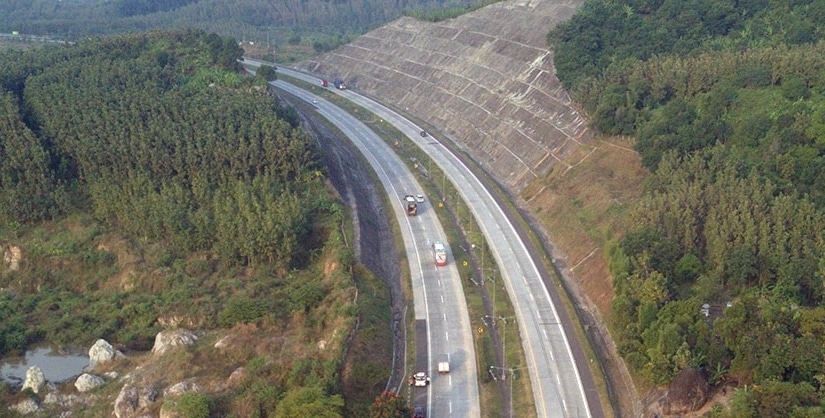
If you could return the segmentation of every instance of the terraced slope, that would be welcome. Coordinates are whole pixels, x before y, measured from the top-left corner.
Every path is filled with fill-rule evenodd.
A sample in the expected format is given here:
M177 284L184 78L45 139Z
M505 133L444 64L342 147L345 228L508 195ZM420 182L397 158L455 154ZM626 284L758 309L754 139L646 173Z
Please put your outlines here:
M350 87L418 117L448 135L502 183L518 191L534 178L545 174L562 160L573 161L586 156L591 150L588 144L593 135L556 78L553 63L553 53L546 44L546 33L559 22L568 19L582 0L519 0L501 2L451 20L436 23L420 22L410 18L402 18L358 38L353 42L315 60L300 63L301 69L329 78L342 77Z

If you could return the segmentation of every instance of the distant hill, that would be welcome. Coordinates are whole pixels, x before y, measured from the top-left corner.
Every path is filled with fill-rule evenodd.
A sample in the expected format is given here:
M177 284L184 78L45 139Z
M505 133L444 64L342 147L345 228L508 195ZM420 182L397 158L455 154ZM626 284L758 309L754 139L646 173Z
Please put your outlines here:
M296 0L277 1L267 0L242 0L229 2L220 0L116 0L104 2L83 0L9 0L0 2L0 32L8 33L14 31L22 33L50 35L73 39L94 35L187 27L197 27L241 40L252 40L273 46L300 43L331 48L347 40L347 36L363 33L395 19L404 13L416 10L433 10L448 7L467 7L477 0Z

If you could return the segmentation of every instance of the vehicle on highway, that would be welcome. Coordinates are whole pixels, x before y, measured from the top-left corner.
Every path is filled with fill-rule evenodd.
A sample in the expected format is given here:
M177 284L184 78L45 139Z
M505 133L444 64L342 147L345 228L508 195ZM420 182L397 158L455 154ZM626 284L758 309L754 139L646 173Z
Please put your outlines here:
M317 104L318 102L318 100L313 98L311 101L313 104Z
M417 194L416 197L416 201L419 203L423 203L424 201L424 195L422 194Z
M417 213L417 205L415 197L412 195L406 195L404 199L406 206L406 212L408 216L415 216Z
M450 365L449 360L447 354L439 356L437 368L438 368L438 373L441 374L446 374L450 372Z
M425 418L424 409L420 407L416 407L412 416L414 418Z
M430 379L425 372L416 372L410 380L410 385L418 387L424 387L430 384Z
M433 244L433 249L435 262L436 266L447 266L447 257L446 250L443 244L439 241L435 241Z

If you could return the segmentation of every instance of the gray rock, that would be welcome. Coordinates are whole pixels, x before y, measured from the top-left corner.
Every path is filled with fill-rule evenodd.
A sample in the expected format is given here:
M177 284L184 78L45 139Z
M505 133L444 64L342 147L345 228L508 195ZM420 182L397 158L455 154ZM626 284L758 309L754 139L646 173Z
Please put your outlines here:
M90 367L94 368L97 363L101 363L111 361L117 356L122 356L122 354L116 350L106 341L102 339L98 339L89 351Z
M47 394L42 402L47 405L51 405L62 408L72 408L78 405L91 405L99 399L95 396L72 394L62 394L55 391Z
M709 398L710 392L710 386L702 372L696 369L686 369L678 373L671 383L663 402L663 413L670 415L683 414L698 410L706 403Z
M14 405L8 408L22 415L34 413L39 411L40 407L34 399L28 398L22 401L21 401Z
M249 374L248 370L243 367L238 367L231 373L225 384L226 389L234 388L239 386L248 378Z
M104 381L101 377L85 373L76 379L75 384L74 384L77 390L82 393L94 389L94 388L104 384Z
M160 331L156 336L154 345L151 352L155 355L162 355L171 349L176 347L193 345L197 340L198 337L190 331L181 329L174 330Z
M139 406L138 399L138 390L134 385L128 384L122 388L115 401L114 406L114 413L117 418L130 418L134 416Z
M158 397L158 392L154 388L150 387L145 387L140 390L138 402L140 407L144 407L156 401Z
M36 366L32 366L27 370L26 374L26 378L22 388L24 389L30 388L34 393L38 393L43 387L45 383L45 378L43 373L41 369Z
M163 393L164 397L173 397L181 395L185 393L198 392L202 389L196 383L189 381L183 381L169 387L165 389Z

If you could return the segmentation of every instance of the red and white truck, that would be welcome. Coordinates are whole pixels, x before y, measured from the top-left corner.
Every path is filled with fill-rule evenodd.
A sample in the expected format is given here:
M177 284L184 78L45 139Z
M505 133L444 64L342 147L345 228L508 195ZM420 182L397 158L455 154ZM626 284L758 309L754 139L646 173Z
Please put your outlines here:
M435 262L436 266L447 266L447 257L446 250L443 244L439 241L435 241L433 244L433 249Z

